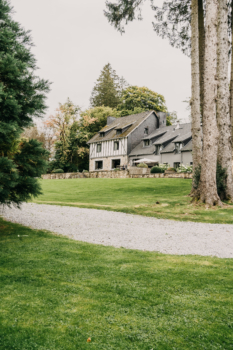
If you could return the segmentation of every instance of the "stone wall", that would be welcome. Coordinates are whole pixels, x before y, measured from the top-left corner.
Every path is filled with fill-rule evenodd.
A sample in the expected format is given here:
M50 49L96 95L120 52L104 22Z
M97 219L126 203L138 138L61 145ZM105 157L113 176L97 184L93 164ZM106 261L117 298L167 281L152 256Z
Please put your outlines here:
M163 174L165 173L157 174L150 174L150 169L146 168L142 168L132 167L127 170L115 171L116 170L108 171L101 171L103 170L88 172L90 173L72 173L52 174L48 174L42 175L43 180L44 179L64 179L85 178L140 178L177 178L190 179L192 178L192 174L186 173L177 173Z
M90 178L130 178L129 173L127 170L121 170L117 171L113 170L111 171L96 171L90 172Z
M48 174L42 175L42 178L45 179L66 179L83 178L90 178L89 173L59 173L57 174Z

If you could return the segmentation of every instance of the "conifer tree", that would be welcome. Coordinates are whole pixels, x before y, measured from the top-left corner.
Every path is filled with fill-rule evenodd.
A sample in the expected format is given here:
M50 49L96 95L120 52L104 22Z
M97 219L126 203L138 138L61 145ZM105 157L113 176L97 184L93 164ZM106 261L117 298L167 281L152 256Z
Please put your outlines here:
M109 63L105 65L93 89L90 101L92 107L98 107L103 106L113 108L117 107L121 95L121 91L125 88L127 84L124 79L125 78L120 78L112 68Z
M32 123L32 116L39 117L44 113L45 107L45 94L49 89L49 83L35 76L36 64L35 59L30 50L32 44L29 31L27 32L16 22L11 19L12 8L7 0L0 0L0 110L0 204L7 205L13 204L18 205L27 200L32 196L40 194L40 186L36 178L46 171L48 153L37 140L27 140L19 138L24 128L29 127Z

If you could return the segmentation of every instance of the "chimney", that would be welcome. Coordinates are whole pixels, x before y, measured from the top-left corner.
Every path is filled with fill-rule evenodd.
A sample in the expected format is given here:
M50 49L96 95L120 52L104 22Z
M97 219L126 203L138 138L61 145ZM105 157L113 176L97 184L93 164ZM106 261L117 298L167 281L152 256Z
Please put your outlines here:
M117 119L115 117L109 116L107 118L107 125L109 125L115 121Z

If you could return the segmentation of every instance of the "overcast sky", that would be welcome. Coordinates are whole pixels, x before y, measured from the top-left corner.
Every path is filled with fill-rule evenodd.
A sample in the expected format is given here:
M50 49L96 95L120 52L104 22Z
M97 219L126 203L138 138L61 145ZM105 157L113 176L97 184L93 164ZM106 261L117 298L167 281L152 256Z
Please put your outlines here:
M143 7L143 21L130 23L126 28L126 33L122 35L110 25L104 15L105 0L10 0L15 10L14 19L21 23L25 29L31 29L34 45L33 51L37 59L39 70L38 75L53 82L47 101L48 108L47 115L52 114L57 107L59 102L64 103L68 97L84 109L89 107L89 101L92 89L104 65L110 63L119 76L123 76L130 85L145 86L152 90L164 95L169 111L178 111L178 117L187 121L189 113L186 109L187 104L182 102L191 96L191 75L190 59L182 54L179 50L171 47L166 39L160 39L152 29L153 13L149 5L149 0Z

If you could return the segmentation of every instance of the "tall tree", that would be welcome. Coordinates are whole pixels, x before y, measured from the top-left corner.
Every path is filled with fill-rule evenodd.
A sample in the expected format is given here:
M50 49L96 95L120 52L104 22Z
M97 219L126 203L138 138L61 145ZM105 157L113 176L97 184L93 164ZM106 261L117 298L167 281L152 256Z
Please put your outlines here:
M18 23L12 20L11 15L12 9L7 0L0 0L0 109L0 204L8 205L13 204L18 205L41 192L40 186L36 178L46 171L48 152L42 148L40 143L35 140L21 140L20 135L23 127L27 127L31 125L33 116L39 117L43 115L45 108L45 95L49 88L49 82L39 79L35 74L36 68L36 61L30 50L32 43L30 37L30 33L25 31Z
M232 129L231 133L233 138L233 49L232 51L233 45L233 0L231 2L231 18L230 22L231 28L231 69L230 86L230 114Z
M201 127L200 112L200 84L199 57L200 59L199 52L199 28L198 13L199 13L198 9L199 1L197 0L192 0L192 8L191 31L191 61L192 83L192 96L190 104L191 104L191 111L192 131L193 153L193 171L195 172L196 167L201 166L202 150Z
M221 199L233 199L232 165L232 148L231 125L229 106L229 94L228 71L228 11L227 0L218 0L218 39L217 62L218 93L217 100L217 118L219 134L218 153L218 162L221 166L221 167L226 169L227 176L226 181L226 191L225 198Z
M123 78L118 77L116 73L112 68L109 63L105 65L93 89L90 101L92 107L98 107L103 106L113 108L117 107L121 94L122 89L126 87L127 84Z
M209 206L220 205L221 202L217 192L216 179L217 156L218 144L218 132L216 114L217 84L217 37L218 15L218 0L206 0L206 27L205 50L205 68L204 99L203 122L203 150L201 174L197 197L202 202Z

